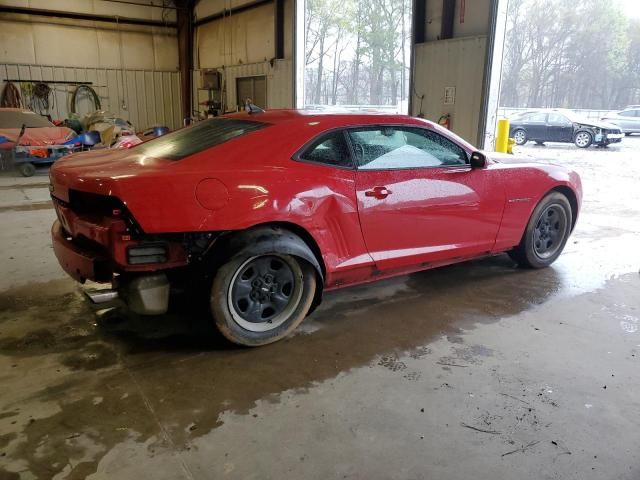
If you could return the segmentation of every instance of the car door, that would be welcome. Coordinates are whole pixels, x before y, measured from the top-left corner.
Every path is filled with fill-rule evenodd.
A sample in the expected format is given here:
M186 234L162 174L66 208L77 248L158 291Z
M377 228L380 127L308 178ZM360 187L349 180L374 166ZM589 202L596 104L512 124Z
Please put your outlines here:
M532 140L547 141L548 139L547 114L543 112L538 112L527 115L526 120L526 125L527 139Z
M432 130L420 127L394 126L373 126L348 130L357 165L356 180L356 193L361 226L366 246L379 269L401 268L417 264L442 261L450 258L490 252L494 245L504 205L504 191L496 172L489 169L471 169L467 153L460 145Z
M630 133L640 133L640 109L636 109L634 110L633 111L634 115L630 120L630 128L628 129Z
M640 131L640 118L638 115L640 112L640 110L625 110L618 113L614 123L619 126L623 131L628 132L635 132Z
M548 114L547 120L548 130L548 141L559 142L573 142L573 123L564 114L554 112Z

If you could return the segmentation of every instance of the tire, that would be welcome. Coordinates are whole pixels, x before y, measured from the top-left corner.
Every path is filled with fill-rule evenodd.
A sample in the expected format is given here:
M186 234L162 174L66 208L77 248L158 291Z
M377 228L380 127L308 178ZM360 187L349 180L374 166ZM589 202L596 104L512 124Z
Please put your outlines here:
M518 129L514 131L513 137L517 145L522 145L526 144L528 140L527 137L526 132L522 129Z
M213 280L210 296L210 309L217 328L225 338L236 344L246 346L260 346L275 342L283 338L293 331L303 320L311 308L316 288L316 274L314 268L307 262L295 256L276 253L254 255L246 251L231 258L217 270Z
M572 212L570 204L566 196L558 192L552 192L543 198L535 208L531 216L519 245L509 252L510 257L522 267L527 268L543 268L552 264L562 252L569 237L572 226Z
M25 177L30 177L34 175L36 171L36 168L32 163L28 162L24 162L26 163L21 163L18 167L19 172Z
M580 148L587 148L592 145L593 140L593 136L589 132L585 131L580 131L575 135L574 140L575 145Z

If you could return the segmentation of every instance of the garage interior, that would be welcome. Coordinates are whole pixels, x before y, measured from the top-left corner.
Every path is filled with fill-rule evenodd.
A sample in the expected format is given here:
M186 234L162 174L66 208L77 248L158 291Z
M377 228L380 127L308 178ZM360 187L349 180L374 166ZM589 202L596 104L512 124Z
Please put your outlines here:
M322 305L287 339L262 348L239 348L221 339L206 315L189 310L148 318L88 304L78 284L64 273L52 252L50 230L55 217L45 167L26 179L9 170L0 172L0 241L3 267L0 282L0 479L126 479L297 478L409 479L524 478L640 479L638 366L640 361L640 191L639 136L630 136L609 149L580 150L567 146L515 150L534 162L557 162L576 170L583 180L584 200L580 218L563 254L553 266L540 270L518 269L506 254L326 293ZM293 0L0 0L0 92L7 82L50 82L49 112L56 120L89 113L97 107L91 96L78 95L71 106L69 96L80 85L92 86L104 110L131 122L139 132L161 125L173 130L215 113L243 110L246 98L266 109L303 107L301 62L304 1ZM449 113L453 131L479 148L493 150L507 0L413 0L409 113L435 121ZM455 85L455 104L445 104L443 91Z

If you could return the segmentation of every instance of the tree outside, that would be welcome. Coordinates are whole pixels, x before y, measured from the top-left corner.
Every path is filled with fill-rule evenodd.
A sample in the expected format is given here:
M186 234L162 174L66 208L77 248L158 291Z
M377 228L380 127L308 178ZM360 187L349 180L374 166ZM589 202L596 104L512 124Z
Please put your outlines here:
M508 21L501 91L501 105L506 107L559 108L613 110L640 103L640 19L627 17L617 0L509 0Z
M305 15L305 105L365 105L388 106L398 111L406 112L408 101L411 11L411 0L307 0Z

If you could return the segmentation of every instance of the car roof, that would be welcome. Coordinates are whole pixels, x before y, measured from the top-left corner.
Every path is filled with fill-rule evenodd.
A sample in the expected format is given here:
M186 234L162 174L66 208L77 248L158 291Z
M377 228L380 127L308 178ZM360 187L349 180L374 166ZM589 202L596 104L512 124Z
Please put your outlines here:
M285 129L292 127L299 129L304 129L309 138L335 128L342 128L381 125L397 125L423 127L427 127L462 145L469 151L477 150L473 145L453 132L431 121L422 118L400 114L391 114L387 112L357 111L349 111L333 112L325 110L301 109L284 109L280 110L269 110L254 113L242 112L223 115L227 118L233 118L261 122Z
M345 125L363 123L367 124L376 122L391 123L395 122L403 124L408 123L412 124L433 123L407 115L399 114L390 114L387 112L356 111L340 112L334 112L322 110L308 109L275 109L262 112L251 113L243 112L228 114L224 117L243 119L273 124L290 123L309 123L317 121L329 122L336 125Z

